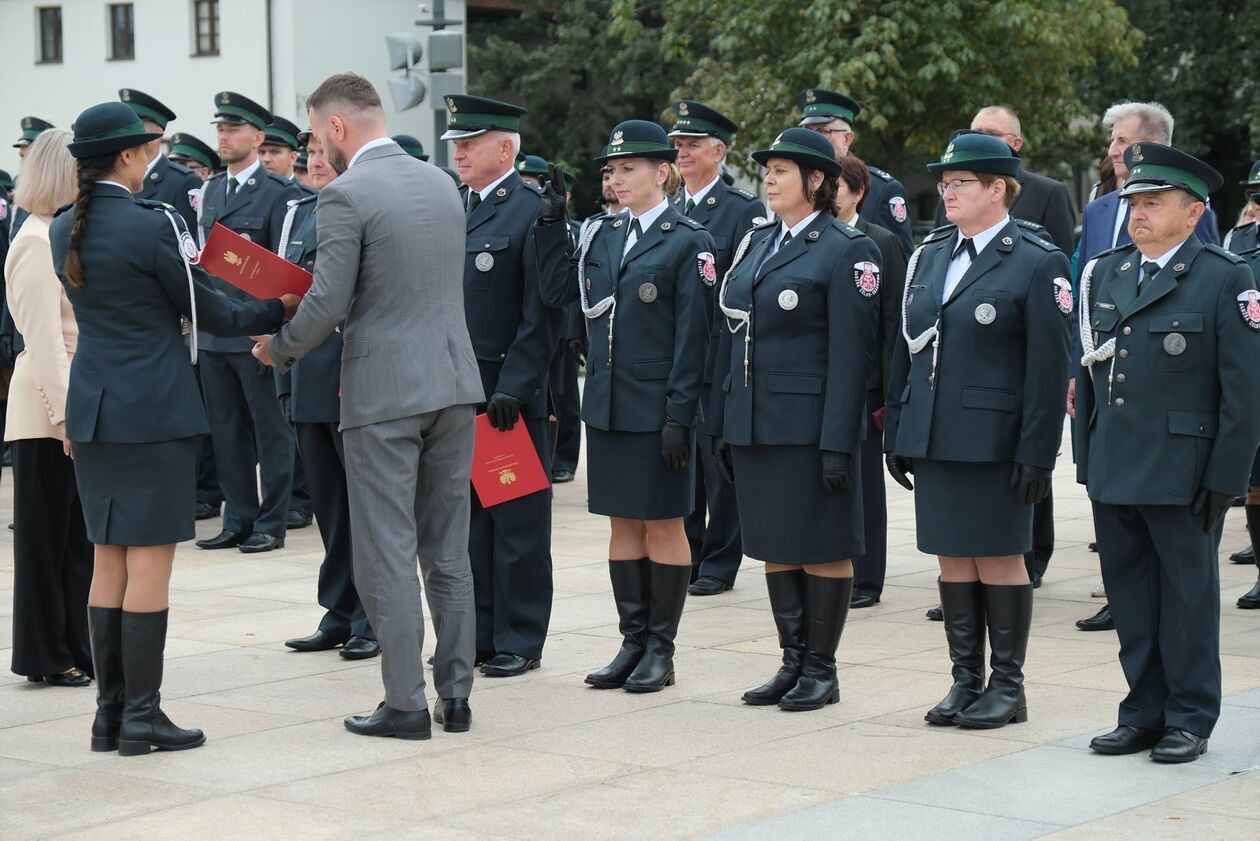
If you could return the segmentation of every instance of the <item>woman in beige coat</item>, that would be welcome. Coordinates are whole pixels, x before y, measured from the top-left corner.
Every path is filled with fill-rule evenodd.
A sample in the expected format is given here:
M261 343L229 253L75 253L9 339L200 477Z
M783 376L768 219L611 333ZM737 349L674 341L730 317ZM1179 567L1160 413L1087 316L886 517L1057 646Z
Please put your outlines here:
M48 228L56 209L74 200L76 190L75 163L67 149L73 133L52 128L35 140L24 162L14 202L31 213L12 243L4 266L7 297L14 324L25 340L25 350L17 357L10 385L4 436L11 446L14 487L14 590L12 671L30 680L60 686L88 686L92 669L86 606L92 571L92 545L88 542L71 459L65 440L65 406L71 359L77 343L78 330L72 309L54 269Z

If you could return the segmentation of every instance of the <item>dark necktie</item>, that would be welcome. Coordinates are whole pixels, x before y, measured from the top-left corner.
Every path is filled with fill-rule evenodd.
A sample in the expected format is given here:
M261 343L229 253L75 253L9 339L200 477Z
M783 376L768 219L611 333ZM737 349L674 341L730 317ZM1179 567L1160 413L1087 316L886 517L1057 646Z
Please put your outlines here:
M695 201L688 196L686 203L685 210L686 215L690 216L696 205Z
M963 238L954 251L951 257L951 262L959 257L959 255L965 251L973 263L976 258L976 250L972 238Z
M779 250L781 250L791 241L792 237L791 231L789 230L784 233L782 238L779 243Z
M629 230L629 234L634 237L636 242L642 235L642 227L638 218L633 219Z
M236 193L238 188L238 182L236 178L230 175L227 178L227 185L226 190L227 199L229 203Z
M477 207L481 202L481 197L479 192L474 190L469 190L468 208L467 215L471 216Z
M1158 263L1154 261L1147 261L1142 264L1143 277L1140 279L1144 282L1150 281L1159 271L1160 267Z

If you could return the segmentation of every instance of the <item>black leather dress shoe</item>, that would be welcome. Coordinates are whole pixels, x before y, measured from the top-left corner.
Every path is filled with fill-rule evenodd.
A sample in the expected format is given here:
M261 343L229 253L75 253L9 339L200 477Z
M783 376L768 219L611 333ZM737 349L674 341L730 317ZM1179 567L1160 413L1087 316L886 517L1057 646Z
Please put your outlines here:
M1182 763L1193 762L1206 752L1208 748L1208 739L1177 728L1169 728L1151 751L1150 757L1153 761L1163 763Z
M1260 609L1260 579L1258 579L1256 584L1245 594L1237 600L1237 607L1241 609Z
M926 613L926 618L932 621L938 621L943 622L944 620L942 607L939 605L929 609Z
M266 552L285 547L285 542L284 538L262 533L254 533L241 543L239 547L240 552L249 554Z
M439 699L434 708L432 719L435 723L442 724L444 732L466 732L470 729L471 719L471 710L467 699L459 698L455 699Z
M75 667L65 672L51 675L27 677L27 681L33 683L46 683L51 686L74 688L88 687L91 683L91 677Z
M880 597L869 594L855 592L851 600L850 605L850 609L857 609L871 607L880 602Z
M287 640L284 646L299 652L314 652L330 650L347 642L349 637L329 634L321 630L318 630L309 636Z
M1159 730L1144 729L1128 725L1120 725L1112 731L1094 738L1088 747L1095 752L1107 755L1127 755L1151 749L1161 740L1163 733Z
M552 474L552 484L560 484L574 481L575 476L572 471L564 470L558 470Z
M431 738L431 718L428 709L416 711L401 711L388 707L382 702L378 706L375 712L368 716L350 716L344 719L344 725L347 730L357 735L388 737L410 740L427 740Z
M312 522L313 518L312 514L303 512L296 510L290 510L287 515L286 522L287 529L293 530L308 527Z
M346 660L357 660L368 659L378 656L381 651L379 643L375 640L359 636L352 636L341 648L340 657Z
M196 541L196 546L201 549L212 550L239 547L250 535L243 532L233 532L226 530L222 530L216 537Z
M687 594L695 596L705 596L716 595L732 589L733 585L713 576L702 575L687 587Z
M500 653L481 664L480 671L488 677L506 677L519 676L540 667L540 659L532 659L509 653Z
M219 516L221 509L221 505L212 505L208 503L197 503L195 507L195 519L198 521L208 520Z
M1231 554L1228 558L1232 563L1242 565L1249 565L1255 563L1255 554L1253 546L1249 545L1247 547Z
M1107 631L1114 630L1115 626L1109 609L1109 605L1104 605L1094 616L1085 619L1079 620L1075 624L1078 629L1082 631Z

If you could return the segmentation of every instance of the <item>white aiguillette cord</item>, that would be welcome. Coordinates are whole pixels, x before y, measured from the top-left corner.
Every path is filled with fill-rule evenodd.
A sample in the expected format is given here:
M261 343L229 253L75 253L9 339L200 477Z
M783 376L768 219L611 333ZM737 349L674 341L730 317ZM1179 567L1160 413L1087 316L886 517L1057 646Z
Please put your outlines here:
M911 337L908 330L908 309L911 284L922 252L929 243L923 243L912 255L907 267L905 283L903 290L901 329L912 357L921 352L931 341L933 349L932 367L928 385L934 389L935 377L939 356L941 326L939 316L935 323L917 337Z
M1081 366L1089 370L1092 381L1094 375L1092 367L1095 363L1110 360L1108 372L1108 401L1110 404L1114 372L1116 345L1116 337L1109 338L1101 347L1096 347L1093 332L1089 323L1090 315L1090 296L1092 284L1092 277L1097 261L1097 257L1088 262L1082 274L1080 285L1080 297L1078 319L1082 350Z
M750 245L755 229L747 232L738 247L730 267L723 277L718 296L719 307L726 319L726 326L732 335L737 335L741 329L745 331L744 342L744 385L748 386L751 370L751 337L752 303L747 311L726 306L726 295L729 281L735 269L743 259ZM730 326L733 320L736 326Z
M586 286L585 261L596 235L601 228L604 220L596 220L588 227L583 236L579 251L577 272L581 306L584 316L589 320L595 320L607 312L609 313L607 366L611 366L613 345L616 299L615 294L607 296L593 305L589 303Z
M168 219L175 234L180 255L185 265L188 286L191 320L185 323L185 328L190 336L189 342L190 362L196 366L198 358L198 323L195 285L190 267L199 263L200 255L196 242L183 224L183 220L171 205L163 203L162 210Z

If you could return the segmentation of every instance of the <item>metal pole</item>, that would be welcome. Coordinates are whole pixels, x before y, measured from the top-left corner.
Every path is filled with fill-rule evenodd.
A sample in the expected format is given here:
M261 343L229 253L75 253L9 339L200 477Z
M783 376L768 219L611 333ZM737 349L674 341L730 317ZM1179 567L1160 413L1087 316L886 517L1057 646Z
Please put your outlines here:
M434 150L433 161L440 166L448 166L448 150L445 142L439 139L445 130L446 120L445 102L433 101L434 131ZM445 17L444 0L433 0L433 17L435 21L434 31L439 31L445 28Z

